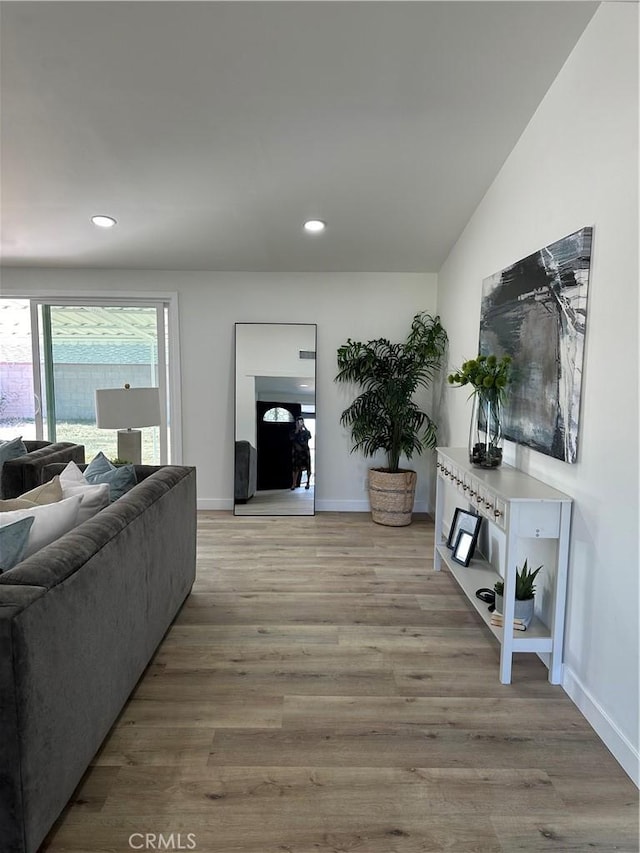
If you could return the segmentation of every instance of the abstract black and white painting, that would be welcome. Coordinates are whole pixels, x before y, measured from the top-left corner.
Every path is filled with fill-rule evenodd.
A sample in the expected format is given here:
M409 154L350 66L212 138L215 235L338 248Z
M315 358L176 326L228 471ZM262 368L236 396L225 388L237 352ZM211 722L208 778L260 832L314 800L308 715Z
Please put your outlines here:
M506 438L571 464L577 460L580 403L592 238L593 228L586 227L551 244L484 280L481 311L479 352L486 354L509 355L513 358L512 381L505 406L504 433Z

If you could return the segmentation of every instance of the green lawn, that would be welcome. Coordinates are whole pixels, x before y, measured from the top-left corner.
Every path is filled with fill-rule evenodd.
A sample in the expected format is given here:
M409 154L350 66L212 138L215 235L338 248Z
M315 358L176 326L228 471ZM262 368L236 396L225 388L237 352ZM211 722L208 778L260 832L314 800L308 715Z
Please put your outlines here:
M113 430L98 429L93 423L58 422L56 432L56 440L85 445L85 457L88 463L100 450L110 459L117 457L117 432ZM159 440L159 427L150 427L142 430L142 460L144 464L159 464L160 457ZM34 421L18 422L0 422L0 440L6 440L19 436L29 440L35 439L35 425Z

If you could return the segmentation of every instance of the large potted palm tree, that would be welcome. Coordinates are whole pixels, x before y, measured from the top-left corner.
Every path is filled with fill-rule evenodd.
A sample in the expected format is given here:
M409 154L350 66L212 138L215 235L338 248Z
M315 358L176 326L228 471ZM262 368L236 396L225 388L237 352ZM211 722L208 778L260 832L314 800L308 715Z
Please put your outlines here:
M369 470L369 496L373 521L387 526L404 526L411 523L417 476L415 471L400 468L401 455L408 458L436 445L436 425L430 416L419 408L413 398L419 388L428 388L442 363L447 347L447 335L438 316L433 317L424 311L414 316L408 337L404 343L391 343L386 337L363 343L349 340L337 350L338 371L334 381L359 385L363 392L341 414L340 423L351 430L352 451L360 450L366 457L373 457L379 450L387 454L387 467L373 468Z

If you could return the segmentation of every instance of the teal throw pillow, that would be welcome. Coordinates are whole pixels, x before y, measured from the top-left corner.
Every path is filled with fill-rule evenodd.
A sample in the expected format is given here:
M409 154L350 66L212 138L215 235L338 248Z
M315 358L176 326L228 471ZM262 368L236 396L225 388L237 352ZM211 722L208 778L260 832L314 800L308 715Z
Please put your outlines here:
M34 516L29 516L0 528L0 573L12 568L21 560L27 545L30 530L34 522Z
M85 479L91 484L108 483L110 488L110 502L115 501L137 484L137 479L134 466L129 464L118 467L114 467L102 473L91 473L87 467L84 472Z
M96 455L88 465L84 472L84 476L88 479L93 476L103 474L116 468L107 458L101 450Z
M0 441L0 464L4 463L4 462L24 455L27 453L27 449L23 441L21 436L17 437L17 438L6 441Z
M7 441L0 441L0 475L5 462L25 455L27 451L26 447L22 440L21 436ZM0 493L0 499L2 496Z

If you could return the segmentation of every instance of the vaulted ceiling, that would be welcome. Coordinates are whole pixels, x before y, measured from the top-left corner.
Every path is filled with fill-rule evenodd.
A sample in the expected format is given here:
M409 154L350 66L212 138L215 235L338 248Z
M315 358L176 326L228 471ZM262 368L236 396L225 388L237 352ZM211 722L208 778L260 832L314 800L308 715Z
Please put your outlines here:
M1 234L4 265L32 266L281 271L437 271L579 38L598 4L589 2L474 2L3 2L1 8ZM113 230L98 229L89 222L92 214L109 214L119 221ZM310 217L327 221L323 235L304 234L301 224Z

